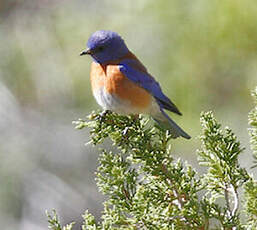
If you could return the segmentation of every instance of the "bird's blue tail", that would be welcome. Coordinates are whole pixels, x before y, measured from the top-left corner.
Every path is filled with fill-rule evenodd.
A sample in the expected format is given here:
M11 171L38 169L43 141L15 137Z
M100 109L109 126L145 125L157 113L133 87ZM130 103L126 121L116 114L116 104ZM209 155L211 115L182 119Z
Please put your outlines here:
M191 137L184 131L161 109L161 113L157 116L153 116L154 120L162 127L170 131L173 137L174 138L181 137L179 136L186 138L186 139L190 139Z

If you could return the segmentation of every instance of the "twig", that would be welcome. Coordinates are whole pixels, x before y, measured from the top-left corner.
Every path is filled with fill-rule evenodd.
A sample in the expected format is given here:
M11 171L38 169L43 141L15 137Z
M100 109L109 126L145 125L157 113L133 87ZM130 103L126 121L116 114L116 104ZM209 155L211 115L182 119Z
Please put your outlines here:
M230 218L232 215L230 204L229 199L229 192L227 183L226 183L224 191L224 193L226 204L228 210L228 214Z
M231 184L230 183L230 187L229 189L227 183L225 188L224 192L225 190L225 195L226 205L228 210L228 214L230 218L234 217L236 214L238 210L239 206L239 201L237 189ZM231 208L229 200L229 191L231 191L233 198L234 202L234 206L232 211ZM231 230L235 230L238 228L235 226L231 228L233 229Z
M231 186L232 188L232 194L234 198L234 207L231 213L232 213L232 216L236 215L237 212L239 207L239 202L238 193L237 189L233 186Z
M232 214L232 216L236 215L237 212L239 207L239 201L238 192L236 188L232 185L231 184L232 190L232 194L234 198L234 207L231 214ZM238 228L234 226L233 228L232 226L232 230L236 230Z

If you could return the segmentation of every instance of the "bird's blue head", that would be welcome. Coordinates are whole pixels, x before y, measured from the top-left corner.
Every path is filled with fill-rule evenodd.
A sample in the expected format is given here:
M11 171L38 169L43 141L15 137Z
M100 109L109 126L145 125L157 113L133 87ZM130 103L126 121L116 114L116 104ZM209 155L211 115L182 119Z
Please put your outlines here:
M122 57L127 54L129 50L128 49L125 43L121 37L116 33L111 31L101 30L99 30L92 34L88 40L87 44L87 48L84 52L83 50L80 55L83 55L87 54L91 55L95 62L102 64L111 61L116 60Z

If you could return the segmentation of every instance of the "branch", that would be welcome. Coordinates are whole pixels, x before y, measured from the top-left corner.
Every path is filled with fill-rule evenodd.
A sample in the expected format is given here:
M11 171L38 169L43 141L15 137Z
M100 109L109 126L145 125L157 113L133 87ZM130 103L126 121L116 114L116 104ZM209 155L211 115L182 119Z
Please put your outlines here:
M229 196L229 192L228 188L229 190L227 183L226 183L224 191L224 194L227 208L229 217L231 218L232 216L231 208L230 205Z
M238 213L237 212L239 207L239 198L237 189L233 186L232 187L232 193L234 200L234 207L231 213L233 217L234 216Z

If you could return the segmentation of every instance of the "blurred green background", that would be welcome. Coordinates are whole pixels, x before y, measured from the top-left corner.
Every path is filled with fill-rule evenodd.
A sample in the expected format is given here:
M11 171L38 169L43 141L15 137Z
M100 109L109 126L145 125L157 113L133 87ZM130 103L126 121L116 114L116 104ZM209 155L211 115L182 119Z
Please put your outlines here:
M89 140L88 133L75 130L71 122L79 117L84 118L91 110L99 108L93 98L89 81L90 58L79 57L79 53L83 49L90 34L99 29L113 30L122 35L131 51L135 53L147 67L149 71L160 83L164 91L180 109L184 115L183 117L172 116L193 138L189 141L182 139L175 140L172 144L175 157L182 157L195 166L197 161L195 151L199 145L197 137L200 132L199 115L201 111L212 110L219 121L232 128L246 147L242 162L245 167L250 168L252 159L249 148L247 128L247 114L253 106L250 92L257 84L257 1L253 0L194 0L158 0L122 1L94 0L61 0L0 0L0 140L0 217L1 229L41 230L47 227L46 218L44 213L46 209L56 208L64 224L73 220L80 222L82 212L87 209L98 217L101 213L103 197L97 192L94 179L94 172L97 166L97 149L83 144Z

